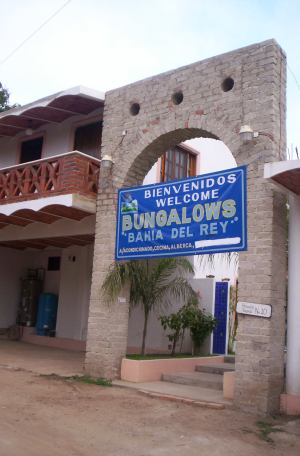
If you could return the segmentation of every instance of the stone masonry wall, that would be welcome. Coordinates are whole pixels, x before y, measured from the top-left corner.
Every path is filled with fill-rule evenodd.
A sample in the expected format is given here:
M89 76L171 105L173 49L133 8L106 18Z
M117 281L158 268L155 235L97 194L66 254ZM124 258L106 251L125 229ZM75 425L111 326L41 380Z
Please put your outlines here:
M272 185L263 179L263 163L280 160L285 152L285 55L273 39L140 81L106 93L102 147L102 155L112 155L114 162L112 172L101 169L97 217L92 286L90 306L86 360L86 371L93 375L114 378L119 376L121 359L126 354L128 323L128 300L107 306L101 298L100 288L108 268L114 258L116 213L116 194L118 187L139 185L150 168L161 154L171 146L191 138L203 136L222 140L230 149L238 164L248 164L248 234L249 250L240 255L240 281L239 300L273 305L273 314L270 320L247 316L239 316L236 371L237 378L235 400L237 406L254 412L267 413L278 410L280 393L283 385L283 364L285 285L285 202ZM249 124L254 130L263 133L249 144L241 144L238 132L242 124ZM178 105L179 97L178 93L183 94L183 100Z

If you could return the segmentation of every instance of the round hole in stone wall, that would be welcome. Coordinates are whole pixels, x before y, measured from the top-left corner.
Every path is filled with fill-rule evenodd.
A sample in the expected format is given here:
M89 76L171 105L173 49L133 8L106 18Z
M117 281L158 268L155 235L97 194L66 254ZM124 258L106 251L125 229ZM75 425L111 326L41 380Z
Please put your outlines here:
M231 91L234 86L234 82L233 78L229 77L228 77L224 79L221 86L223 91L226 92Z
M173 93L172 98L172 102L176 105L178 105L182 103L184 96L183 98L183 93L180 91L176 91L178 92Z
M135 102L136 103L132 103L130 107L130 111L131 115L135 116L138 115L138 114L140 110L140 104Z

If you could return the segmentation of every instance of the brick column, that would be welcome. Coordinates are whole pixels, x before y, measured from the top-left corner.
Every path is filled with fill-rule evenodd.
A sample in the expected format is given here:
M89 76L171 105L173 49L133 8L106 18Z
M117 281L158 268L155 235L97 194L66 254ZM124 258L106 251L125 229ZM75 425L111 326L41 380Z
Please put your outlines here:
M283 388L284 374L283 370L284 364L285 307L286 291L286 229L287 225L285 199L282 195L276 192L271 184L263 180L262 173L263 164L255 168L249 166L248 179L248 251L240 253L239 278L239 301L272 305L272 317L268 319L238 314L238 328L236 364L235 404L244 410L264 414L279 411L279 398Z
M115 243L117 192L113 185L111 171L101 167L100 170L100 177L98 201L96 231L94 253L93 271L90 302L85 369L87 373L96 377L102 377L112 379L118 377L120 372L121 360L126 354L128 327L128 318L129 306L127 296L125 302L121 300L109 305L104 302L101 296L101 286L109 268L114 259L114 249Z

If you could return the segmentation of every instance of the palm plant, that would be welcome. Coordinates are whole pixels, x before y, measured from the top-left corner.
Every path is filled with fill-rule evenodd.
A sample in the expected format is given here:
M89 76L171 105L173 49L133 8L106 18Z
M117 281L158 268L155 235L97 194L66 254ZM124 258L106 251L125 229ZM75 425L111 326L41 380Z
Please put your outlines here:
M131 260L127 262L117 263L113 263L110 268L102 286L102 291L104 298L108 303L115 301L124 286L129 285L130 289L130 307L142 306L144 314L144 320L142 340L141 354L145 355L145 346L149 316L151 311L160 308L169 306L173 298L181 299L185 301L195 294L185 275L189 273L193 275L194 269L190 262L185 258L172 257L155 260Z

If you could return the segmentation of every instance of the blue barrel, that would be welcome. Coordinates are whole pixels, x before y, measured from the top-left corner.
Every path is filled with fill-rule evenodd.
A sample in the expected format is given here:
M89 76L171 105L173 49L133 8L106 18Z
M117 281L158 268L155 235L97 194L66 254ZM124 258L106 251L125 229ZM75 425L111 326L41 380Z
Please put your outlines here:
M54 294L50 293L44 293L39 296L38 312L37 316L36 333L39 335L44 336L49 335L53 335L56 327L56 322L58 302L58 296Z

